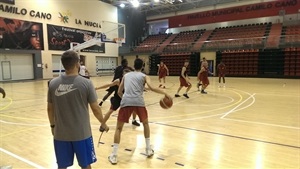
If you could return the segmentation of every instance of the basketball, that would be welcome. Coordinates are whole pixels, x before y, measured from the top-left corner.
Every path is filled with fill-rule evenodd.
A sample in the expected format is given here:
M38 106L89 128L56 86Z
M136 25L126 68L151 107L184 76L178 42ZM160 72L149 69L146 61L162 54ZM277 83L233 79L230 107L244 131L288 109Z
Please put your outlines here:
M167 109L171 108L173 104L173 100L166 97L162 98L160 101L160 105L163 109Z

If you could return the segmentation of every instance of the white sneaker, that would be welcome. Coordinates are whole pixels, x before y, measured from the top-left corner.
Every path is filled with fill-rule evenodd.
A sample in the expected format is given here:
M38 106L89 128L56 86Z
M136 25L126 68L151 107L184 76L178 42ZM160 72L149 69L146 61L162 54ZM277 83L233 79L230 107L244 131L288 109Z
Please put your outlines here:
M117 155L110 154L112 155L108 156L108 159L110 163L114 165L117 164L118 160L117 162Z
M151 148L146 148L146 154L148 158L153 156L154 154L154 150Z

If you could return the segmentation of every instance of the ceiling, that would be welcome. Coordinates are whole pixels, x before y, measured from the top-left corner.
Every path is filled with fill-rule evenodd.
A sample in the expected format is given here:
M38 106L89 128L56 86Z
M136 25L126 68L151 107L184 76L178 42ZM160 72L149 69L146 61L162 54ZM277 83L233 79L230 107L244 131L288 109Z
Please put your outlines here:
M140 10L140 11L145 13L148 16L150 16L162 14L179 11L184 11L192 9L210 6L214 6L220 4L233 3L238 2L243 0L159 0L159 2L154 2L154 0L99 0L105 2L118 7L120 8L120 4L124 4L126 6L123 8L134 8L131 2L134 1L139 1L140 5L136 10Z

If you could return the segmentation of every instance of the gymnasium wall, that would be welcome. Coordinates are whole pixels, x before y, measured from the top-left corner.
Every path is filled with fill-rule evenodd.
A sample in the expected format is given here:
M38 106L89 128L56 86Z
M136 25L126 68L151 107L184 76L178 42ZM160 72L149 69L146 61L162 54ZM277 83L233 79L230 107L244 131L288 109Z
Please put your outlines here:
M37 71L42 71L41 76L35 77L35 79L40 78L52 78L52 55L61 55L65 50L48 50L48 43L47 24L63 27L73 28L86 31L101 32L103 29L102 21L118 22L117 8L113 6L98 0L73 1L67 0L19 0L15 0L15 4L0 3L0 17L5 18L41 23L43 28L44 50L36 50L41 52L41 56L40 63L33 65L37 68L37 64L42 64L42 70L33 69ZM105 53L100 53L82 52L79 54L86 56L86 65L91 75L96 75L96 56L114 57L118 57L118 44L106 43L105 46ZM17 49L6 49L6 53L16 53Z
M214 69L213 72L216 72L216 52L201 52L200 55L200 60L201 62L203 57L204 58L205 56L206 60L212 60L213 62L213 66L214 64L213 69Z
M146 74L149 74L149 55L125 55L127 56L123 56L125 57L123 58L128 60L128 66L132 67L133 69L134 67L134 61L136 58L138 56L138 58L142 59L145 63L145 67L144 70Z
M145 13L138 11L140 10L125 9L121 9L119 10L118 11L118 21L126 25L126 43L122 45L123 47L136 46L142 40L141 37L147 36L146 25L146 17Z

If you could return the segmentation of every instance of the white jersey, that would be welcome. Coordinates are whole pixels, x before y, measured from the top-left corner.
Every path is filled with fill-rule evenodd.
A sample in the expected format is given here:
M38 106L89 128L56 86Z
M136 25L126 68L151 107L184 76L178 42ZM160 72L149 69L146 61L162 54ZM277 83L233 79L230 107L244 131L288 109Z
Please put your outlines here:
M145 105L143 96L145 81L145 74L141 72L130 72L124 75L124 92L121 103L121 107L133 106L144 107Z
M86 76L86 67L83 65L81 65L80 68L79 75L84 76Z

